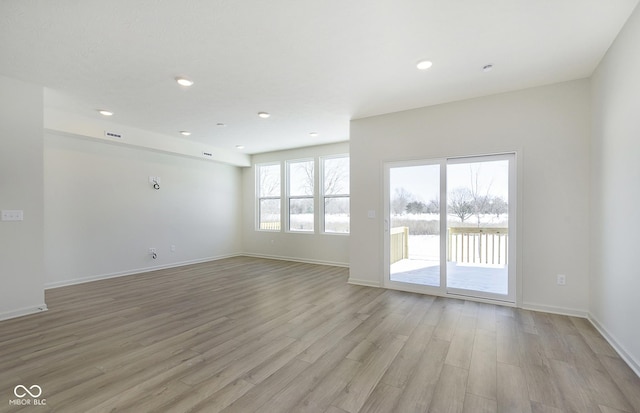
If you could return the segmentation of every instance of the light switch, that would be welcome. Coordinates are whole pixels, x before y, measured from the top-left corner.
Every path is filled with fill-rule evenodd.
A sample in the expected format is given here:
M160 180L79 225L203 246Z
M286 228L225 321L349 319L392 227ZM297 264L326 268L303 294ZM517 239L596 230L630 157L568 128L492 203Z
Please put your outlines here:
M2 210L1 215L1 220L4 221L23 221L23 210Z
M367 217L370 219L374 219L376 216L376 211L374 210L369 210L367 213Z

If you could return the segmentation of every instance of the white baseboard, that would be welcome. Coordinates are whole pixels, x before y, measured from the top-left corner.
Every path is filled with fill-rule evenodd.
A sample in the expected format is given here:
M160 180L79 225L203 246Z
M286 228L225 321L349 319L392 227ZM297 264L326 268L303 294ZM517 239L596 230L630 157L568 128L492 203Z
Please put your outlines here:
M240 256L280 260L313 264L334 266L343 267L348 267L348 264L343 263L313 260L308 260L290 257L276 256L242 253L238 253L193 260L178 262L172 264L141 268L114 273L102 274L47 283L45 285L45 289L51 289L101 280L126 276L149 272L159 270L173 268L188 265L214 261L222 259Z
M589 313L587 318L591 323L598 331L607 341L614 349L619 355L635 373L640 378L640 364L619 342L597 319L596 317Z
M527 310L539 311L542 312L562 315L578 317L583 318L587 318L588 312L585 310L581 310L570 308L551 306L542 304L523 302L520 307Z
M379 282L371 281L372 280L359 279L349 278L348 281L349 284L371 287L381 288L382 286Z
M29 307L2 313L0 313L0 321L18 317L20 317L32 314L43 312L48 310L47 306L43 302L43 304L33 307Z
M248 257L269 259L287 261L304 263L322 265L334 266L348 268L350 264L346 263L309 259L304 259L300 258L283 256L270 255L247 253L239 254L239 255Z
M243 254L229 254L231 255L226 255L186 261L178 262L165 265L141 268L120 272L96 275L87 277L76 278L72 279L48 283L45 284L45 289L51 289L101 280L105 279L121 277L159 270L179 267L187 265L195 264L219 260L221 259L230 258L242 255Z

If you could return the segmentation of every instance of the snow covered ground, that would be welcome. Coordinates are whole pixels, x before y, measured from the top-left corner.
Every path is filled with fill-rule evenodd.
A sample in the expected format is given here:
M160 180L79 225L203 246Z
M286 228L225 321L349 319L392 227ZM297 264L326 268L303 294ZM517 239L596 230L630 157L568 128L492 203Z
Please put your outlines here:
M507 272L507 268L487 265L457 265L454 263L448 263L447 280L447 287L507 295L508 291ZM391 265L391 273L390 277L392 281L402 282L421 285L435 286L439 286L440 282L440 267L436 261L405 259Z
M438 286L440 282L439 251L439 235L421 235L413 236L409 235L409 258L401 260L391 265L390 273L392 281L403 282L422 285ZM470 264L458 264L450 262L447 269L447 283L448 287L503 294L507 294L508 285L506 267L502 265Z

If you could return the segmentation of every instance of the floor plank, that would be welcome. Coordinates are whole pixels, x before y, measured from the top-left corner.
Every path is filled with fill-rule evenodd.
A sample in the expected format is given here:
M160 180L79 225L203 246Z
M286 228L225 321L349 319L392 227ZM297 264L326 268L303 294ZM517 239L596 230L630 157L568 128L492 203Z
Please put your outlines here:
M427 411L433 400L435 389L439 381L445 358L449 348L449 341L432 338L419 360L413 373L405 386L397 407L397 411L405 412L422 412Z
M531 413L531 402L528 393L525 376L519 366L502 363L498 363L497 372L497 400L498 410L502 412L512 412Z
M493 400L497 400L497 356L496 333L487 330L477 329L473 346L472 351L467 388L467 392L474 395Z
M465 398L466 395L465 390L469 372L465 369L449 365L445 363L436 387L434 397L428 412L438 413L442 412L453 413L460 413L463 411Z
M15 385L40 385L47 404L37 409L42 412L304 412L320 413L391 412L525 412L542 413L575 412L640 412L640 380L588 320L493 305L347 284L348 268L243 257L227 259L65 287L45 291L49 311L0 322L0 412L34 412L33 406L10 406Z
M467 393L465 397L464 404L464 408L463 413L497 413L497 403L495 399L489 399L478 396L473 394Z

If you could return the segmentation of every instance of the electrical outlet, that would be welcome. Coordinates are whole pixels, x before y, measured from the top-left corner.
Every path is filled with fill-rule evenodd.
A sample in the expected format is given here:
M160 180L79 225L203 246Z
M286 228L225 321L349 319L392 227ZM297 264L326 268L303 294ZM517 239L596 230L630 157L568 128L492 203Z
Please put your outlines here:
M157 253L156 252L156 248L149 248L149 254Z
M175 245L171 245L170 247L170 251L173 252L177 251L176 250L176 246Z
M557 285L561 285L562 286L566 285L566 276L563 274L558 274L557 277Z

